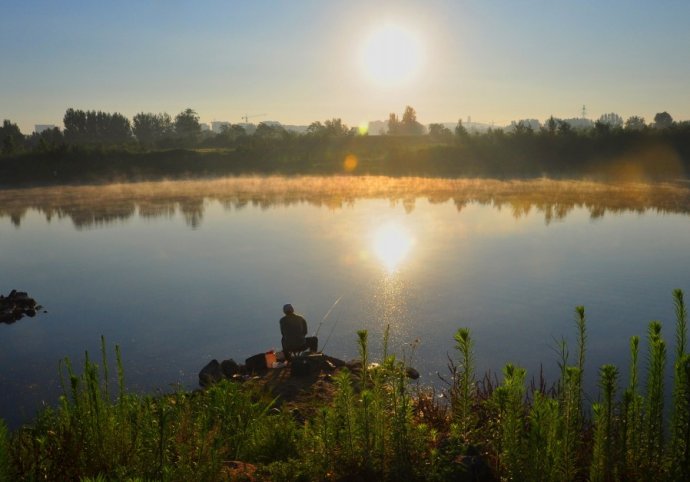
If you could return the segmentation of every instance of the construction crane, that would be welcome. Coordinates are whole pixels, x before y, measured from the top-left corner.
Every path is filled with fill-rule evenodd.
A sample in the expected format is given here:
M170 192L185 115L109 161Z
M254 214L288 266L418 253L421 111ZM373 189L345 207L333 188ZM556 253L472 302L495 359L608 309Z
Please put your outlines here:
M264 116L266 115L265 113L259 114L249 115L245 113L245 115L240 117L242 118L240 119L244 120L244 123L247 124L249 123L249 119L251 118Z

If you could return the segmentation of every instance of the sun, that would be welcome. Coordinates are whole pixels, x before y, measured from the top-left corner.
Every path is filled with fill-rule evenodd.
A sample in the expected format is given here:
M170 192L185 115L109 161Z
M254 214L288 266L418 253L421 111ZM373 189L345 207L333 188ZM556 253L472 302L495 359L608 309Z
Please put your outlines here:
M403 84L408 82L420 73L423 61L422 46L417 35L411 31L404 28L400 25L389 23L375 31L363 42L361 57L363 70L370 79L379 85L388 86Z

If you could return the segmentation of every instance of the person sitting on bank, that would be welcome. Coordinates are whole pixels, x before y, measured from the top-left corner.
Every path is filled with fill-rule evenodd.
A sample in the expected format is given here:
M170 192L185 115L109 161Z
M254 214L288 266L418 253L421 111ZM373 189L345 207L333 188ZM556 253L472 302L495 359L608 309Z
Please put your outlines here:
M306 335L307 333L307 325L306 321L302 316L295 314L292 304L285 304L283 307L284 316L280 319L280 326L282 337L282 344L283 352L287 361L290 361L294 353L302 352L307 349Z

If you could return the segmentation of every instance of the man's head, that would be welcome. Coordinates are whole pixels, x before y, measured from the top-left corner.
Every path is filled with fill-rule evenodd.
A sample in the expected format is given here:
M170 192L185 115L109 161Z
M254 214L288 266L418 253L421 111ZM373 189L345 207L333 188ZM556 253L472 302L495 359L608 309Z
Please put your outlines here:
M283 306L283 312L286 314L290 314L294 313L294 309L292 305L288 303Z

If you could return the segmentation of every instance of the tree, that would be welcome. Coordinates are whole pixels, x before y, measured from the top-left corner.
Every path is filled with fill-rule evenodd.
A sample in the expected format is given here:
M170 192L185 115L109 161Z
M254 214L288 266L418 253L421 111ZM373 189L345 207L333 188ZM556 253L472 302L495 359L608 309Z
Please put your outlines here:
M253 135L256 138L263 140L273 140L286 139L289 135L285 128L280 125L262 122L257 126L256 130Z
M100 111L85 111L68 108L63 119L65 140L70 143L77 144L93 144L114 145L128 143L131 139L131 126L129 120L121 114L117 113L108 113Z
M164 138L170 135L173 130L172 118L166 113L155 114L142 112L133 117L133 132L139 143L143 146L151 147Z
M608 125L611 129L615 129L623 127L623 120L621 116L615 113L607 113L601 115L598 120L600 123Z
M86 118L87 120L86 112L82 110L76 110L68 107L63 118L65 140L69 143L77 144L82 143L87 141L87 125Z
M654 120L654 127L660 129L665 129L672 126L673 122L673 118L668 112L664 111L655 115Z
M132 133L130 121L126 117L117 112L112 114L100 113L102 117L101 121L104 125L104 132L103 139L105 143L116 145L124 144L131 141Z
M438 123L429 124L428 133L429 137L437 141L451 141L453 133L446 127L442 124Z
M513 131L514 135L518 136L529 135L533 134L534 131L531 120L521 120L516 123L514 120L511 124L511 127Z
M187 108L175 117L174 126L174 130L177 137L185 143L196 143L196 142L201 131L198 114L191 108Z
M350 131L347 125L344 124L340 118L332 118L334 119L324 121L324 124L326 135L333 137L343 137L349 135Z
M594 125L594 133L599 136L605 136L609 134L611 130L611 126L607 123L600 121L602 120L597 120Z
M319 121L315 121L310 124L307 128L307 134L314 136L321 136L325 135L325 128L323 124Z
M646 128L645 118L637 116L631 116L626 120L625 125L625 130L642 130Z
M307 129L307 133L314 136L329 137L342 137L350 135L350 130L347 125L343 124L341 118L334 118L330 120L326 120L323 124L319 121L313 122Z
M565 136L566 135L570 135L573 131L572 125L568 122L559 119L557 122L558 125L557 130L558 134L561 135Z
M467 130L464 126L462 120L463 119L459 119L457 124L454 130L455 132L455 136L460 140L466 140L469 136L469 134Z
M24 141L24 136L21 132L17 124L13 123L6 118L0 128L0 140L1 144L0 149L2 154L11 154L17 151Z
M394 113L389 113L388 128L387 135L399 135L401 132L401 124L396 114Z
M544 125L545 131L546 132L551 135L555 135L557 130L558 129L560 120L556 119L552 116L551 115L547 121L546 121Z
M422 135L424 132L424 126L417 121L415 109L410 106L406 106L400 125L401 125L402 134L411 135Z
M225 125L221 127L221 131L219 135L224 137L231 141L234 141L241 137L247 136L246 130L241 126L236 124L230 125Z
M56 127L44 130L39 133L34 132L28 140L31 148L42 152L49 151L53 151L58 149L64 147L64 138L62 133L59 128Z

